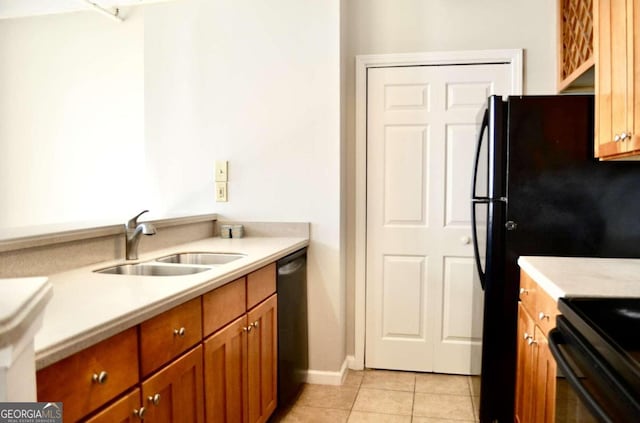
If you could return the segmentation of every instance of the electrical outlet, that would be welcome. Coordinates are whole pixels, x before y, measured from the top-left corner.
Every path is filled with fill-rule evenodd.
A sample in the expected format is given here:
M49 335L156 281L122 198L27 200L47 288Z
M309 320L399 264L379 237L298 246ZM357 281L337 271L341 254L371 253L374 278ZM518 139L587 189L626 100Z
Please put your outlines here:
M216 202L227 202L227 183L225 182L216 182Z
M219 160L215 162L215 181L218 182L227 182L228 180L228 161L225 161Z

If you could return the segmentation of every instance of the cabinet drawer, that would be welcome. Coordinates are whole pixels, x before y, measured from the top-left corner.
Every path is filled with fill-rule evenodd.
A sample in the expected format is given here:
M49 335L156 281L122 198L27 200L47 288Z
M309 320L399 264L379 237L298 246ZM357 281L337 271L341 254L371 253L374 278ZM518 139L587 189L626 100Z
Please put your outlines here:
M147 375L202 340L202 325L201 298L199 297L178 306L142 323L140 327L140 346L142 375Z
M532 317L536 325L540 326L546 337L551 329L555 327L556 323L557 307L557 302L550 297L534 280L523 271L521 271L520 286L521 286L520 299L524 307Z
M247 277L247 309L250 309L266 299L276 291L276 267L275 262L269 265L251 273Z
M136 388L135 390L118 400L95 415L91 418L85 421L85 423L111 423L115 422L122 423L138 423L142 420L135 414L140 412L141 406L140 393L140 389Z
M545 291L539 288L536 294L536 301L534 318L537 324L542 330L545 336L548 336L549 331L556 326L556 317L559 313L557 309L557 302L552 299Z
M535 310L535 303L538 286L525 272L521 271L520 276L520 292L519 297L523 305L530 314L533 314Z
M65 422L73 422L91 412L134 385L138 382L138 343L136 327L125 331L56 363L37 372L37 395L38 401L47 402L63 402L63 418Z
M243 277L214 290L202 296L203 318L203 328L205 337L220 329L230 322L244 314L246 310L246 279Z

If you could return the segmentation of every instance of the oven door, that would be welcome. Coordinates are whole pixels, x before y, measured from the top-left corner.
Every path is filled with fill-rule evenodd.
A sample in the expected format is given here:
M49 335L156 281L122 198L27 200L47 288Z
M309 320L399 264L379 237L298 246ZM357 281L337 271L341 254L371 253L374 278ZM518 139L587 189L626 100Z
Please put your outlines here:
M631 392L597 352L591 347L571 324L563 316L558 316L556 329L552 330L549 335L549 345L558 366L558 375L556 390L556 422L625 422L640 421L640 404Z

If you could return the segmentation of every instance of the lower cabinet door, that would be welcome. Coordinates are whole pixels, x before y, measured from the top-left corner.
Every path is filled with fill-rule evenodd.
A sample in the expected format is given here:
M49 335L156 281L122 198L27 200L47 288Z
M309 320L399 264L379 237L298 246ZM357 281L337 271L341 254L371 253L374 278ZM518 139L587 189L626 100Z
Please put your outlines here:
M277 406L277 295L275 294L248 312L248 325L253 329L247 334L248 356L248 411L249 423L265 423Z
M142 403L146 410L144 418L145 422L161 422L165 423L174 422L181 422L204 423L203 352L202 346L198 346L152 376L142 383Z
M548 345L548 339L539 328L536 328L537 356L535 378L535 396L536 400L535 415L535 422L546 423L553 423L555 420L556 369L556 364Z
M246 390L247 384L247 339L248 331L246 314L239 318L211 336L204 343L204 367L206 418L208 423L245 423L248 419L246 411L248 406Z
M515 423L533 423L532 419L534 402L534 394L533 389L534 379L535 351L531 342L534 338L534 334L535 328L533 319L529 315L522 303L518 303L518 332L517 369L515 415Z
M145 417L146 410L141 407L140 394L140 389L137 388L125 396L87 420L86 423L129 423L138 422Z

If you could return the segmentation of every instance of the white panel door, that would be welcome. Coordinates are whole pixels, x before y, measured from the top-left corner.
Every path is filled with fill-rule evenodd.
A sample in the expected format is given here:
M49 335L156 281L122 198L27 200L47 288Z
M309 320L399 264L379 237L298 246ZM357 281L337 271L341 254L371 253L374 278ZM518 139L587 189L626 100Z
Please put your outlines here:
M372 68L368 70L367 96L367 253L365 366L374 368L468 374L478 374L480 370L482 306L482 290L474 278L473 248L471 242L470 208L472 164L478 128L478 115L490 94L507 94L510 80L508 64L479 65Z

